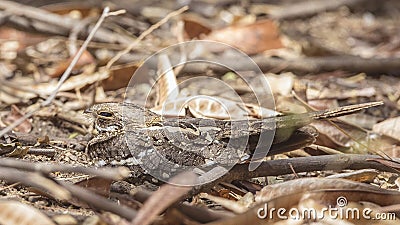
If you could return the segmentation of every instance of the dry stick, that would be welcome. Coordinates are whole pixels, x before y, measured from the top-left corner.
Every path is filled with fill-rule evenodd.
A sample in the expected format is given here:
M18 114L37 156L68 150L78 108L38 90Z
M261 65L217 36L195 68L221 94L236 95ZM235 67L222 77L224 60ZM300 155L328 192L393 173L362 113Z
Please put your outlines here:
M329 170L338 171L348 169L353 170L364 169L366 168L397 173L397 170L379 163L372 161L368 161L368 159L381 159L381 157L373 155L344 154L342 155L334 155L316 156L295 158L264 161L253 171L248 171L248 164L242 164L236 165L226 174L220 178L208 184L194 188L194 190L189 194L194 195L202 191L208 190L220 182L229 182L235 180L240 180L258 177L275 176L293 173L291 166L294 168L297 173L319 171L331 171Z
M49 193L53 196L58 199L67 201L72 199L71 196L73 196L93 207L97 210L105 210L116 214L120 216L130 220L134 218L136 214L136 211L127 207L119 205L84 188L70 184L60 181L55 182L51 179L44 177L37 173L19 171L16 169L4 168L0 167L0 179L5 180L9 182L19 182L24 185L36 188L40 190L43 190Z
M137 213L136 211L128 207L113 202L86 189L75 185L70 184L60 181L58 181L61 186L69 191L71 194L73 196L80 200L84 201L86 203L96 210L102 210L114 213L128 220L134 219Z
M209 209L210 208L199 207L186 203L180 203L180 204L172 206L172 207L177 209L182 213L194 220L199 221L197 222L204 223L211 222L217 220L223 219L234 216L236 215L228 211L221 211ZM141 189L132 194L133 198L141 203L143 203L152 196L154 192L146 190L147 189Z
M18 182L27 186L38 188L40 190L44 190L49 193L57 199L64 200L70 199L70 193L66 190L58 185L54 181L44 177L37 173L29 172L18 171L17 169L6 168L4 167L0 167L0 179L10 182L16 183Z
M86 27L88 24L92 22L93 18L89 17L88 17L79 22L78 24L71 29L71 32L68 39L69 52L70 56L72 56L76 54L77 50L77 45L78 35L82 29Z
M85 50L87 49L87 46L94 36L94 35L106 17L108 16L109 12L109 7L105 7L101 16L97 22L91 33L89 35L73 59L70 64L61 77L58 83L56 88L53 92L41 105L43 107L48 105L52 102L62 85L69 76L75 66Z
M94 36L94 35L99 28L101 24L107 16L112 15L116 15L122 12L120 11L119 11L111 13L109 11L109 7L104 8L104 9L102 14L98 21L77 53L71 62L71 63L65 71L58 83L57 86L51 95L39 106L38 106L31 111L25 114L25 115L8 126L0 131L0 137L9 132L14 128L30 117L35 113L40 110L40 108L44 107L48 105L52 102L62 85L69 76L72 70L73 69L83 53L86 50L87 46L91 40ZM0 8L2 4L0 1Z
M145 31L133 42L126 48L122 51L118 52L117 56L116 54L107 64L105 68L110 69L113 64L123 56L123 55L128 53L148 35L165 23L171 18L180 14L187 10L188 10L188 6L185 6L181 8L168 14L168 15Z
M400 58L388 58L384 59L378 58L370 58L366 59L354 56L342 56L320 57L309 57L298 59L288 59L290 60L273 58L262 55L258 55L251 57L263 72L276 68L284 68L279 71L289 71L303 73L316 73L326 71L333 71L340 70L352 72L379 73L389 73L398 72L400 69ZM228 72L227 68L216 65L188 64L183 70L183 72L190 73L203 73L208 69L219 72ZM247 62L236 60L233 70L241 69L242 70L251 69ZM227 58L229 57L220 59L222 64L230 62L236 58Z
M336 171L348 169L350 170L369 169L374 169L382 171L395 172L395 170L380 163L374 161L370 161L367 159L380 159L380 156L368 155L361 155L345 154L343 155L335 155L317 156L285 159L266 161L262 162L258 168L253 171L248 171L248 164L235 165L230 171L221 178L206 185L201 186L189 194L192 196L202 191L206 191L217 183L225 181L228 182L235 180L240 180L258 177L272 176L276 176L293 173L293 167L297 173L320 171L327 171L332 170ZM222 214L212 211L207 212L207 211L201 213L203 213L212 215L212 218L201 220L197 217L193 217L196 213L197 209L194 207L188 207L183 204L176 206L181 212L201 222L209 222L231 216L228 214ZM151 192L142 190L134 194L134 198L141 202L146 201L151 196Z
M154 219L172 204L177 201L181 199L187 192L191 190L191 184L195 183L198 177L197 175L192 172L185 172L175 176L170 180L171 184L165 184L163 185L149 197L137 214L134 220L130 221L132 225L147 225L151 223Z
M262 162L254 171L248 171L248 164L235 165L229 172L219 179L208 184L196 188L191 192L189 197L199 193L199 192L208 190L216 184L224 181L229 182L235 180L240 180L258 177L273 176L277 176L286 174L290 174L293 172L292 167L298 173L318 171L337 171L349 169L349 170L370 169L374 169L382 171L396 172L396 170L374 161L370 161L367 159L380 159L380 156L370 155L342 154L344 155L334 155L318 156L295 158L266 161ZM140 191L133 196L139 201L144 202L152 195L146 191ZM194 212L196 212L196 209L192 207L185 207L183 204L176 207L182 212L191 217ZM214 217L200 222L208 222L230 216L229 215L219 214L215 214L212 211L203 213L210 213Z
M316 156L285 159L266 161L261 163L257 169L249 172L246 164L237 165L228 173L224 179L233 180L247 179L249 178L269 176L275 176L287 174L291 174L293 172L291 166L295 169L297 173L319 171L326 171L328 170L339 171L347 169L353 170L364 169L366 168L379 170L381 171L396 172L396 170L383 164L367 160L370 159L381 159L381 157L373 155L342 154L344 155L334 155Z
M101 169L86 167L73 166L65 164L54 164L35 162L31 162L20 160L8 158L0 158L0 167L7 167L22 170L40 172L44 174L48 174L54 172L80 173L93 175L107 179L116 180L120 180L125 178L129 176L130 172L127 168L123 167L113 168L103 168Z
M354 72L376 73L395 72L400 69L400 62L399 58L388 58L384 59L376 58L368 58L368 59L355 56L342 56L320 57L311 57L300 59L291 60L277 59L271 58L260 55L253 58L262 71L267 71L266 70L280 66L285 66L285 71L296 71L309 73L313 73L325 71L333 71L340 70Z
M75 19L68 17L49 12L45 10L25 5L10 1L6 1L2 0L0 3L0 9L4 10L6 15L2 16L12 15L13 16L6 19L11 22L27 29L34 27L39 28L38 31L42 31L64 35L70 31L79 21ZM118 42L126 45L132 41L130 37L118 35L111 31L100 27L96 35L96 39L107 42ZM32 26L33 22L38 24L38 26ZM5 13L0 12L0 15ZM59 32L55 32L56 29Z
M366 0L347 0L325 1L316 0L312 1L303 1L291 4L287 6L281 7L276 10L272 10L269 14L271 15L271 18L278 19L292 19L298 17L303 17L308 16L322 12L328 10L332 10L344 5L353 5L364 2Z

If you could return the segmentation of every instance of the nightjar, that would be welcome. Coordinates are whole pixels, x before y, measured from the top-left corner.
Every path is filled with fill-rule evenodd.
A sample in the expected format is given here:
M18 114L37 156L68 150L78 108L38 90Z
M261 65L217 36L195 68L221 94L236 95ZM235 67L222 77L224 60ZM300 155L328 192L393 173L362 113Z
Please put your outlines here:
M366 108L381 105L382 101L341 107L336 109L267 118L258 120L247 120L231 121L196 118L165 118L143 107L128 103L106 103L95 105L85 111L94 117L95 137L88 143L87 152L92 159L96 161L98 166L109 165L121 165L130 167L135 178L150 174L158 179L166 180L172 175L189 169L200 170L199 173L203 173L214 165L230 165L228 167L251 158L262 158L268 155L273 155L301 148L313 143L317 134L316 130L310 126L306 126L315 120L332 118L354 113Z

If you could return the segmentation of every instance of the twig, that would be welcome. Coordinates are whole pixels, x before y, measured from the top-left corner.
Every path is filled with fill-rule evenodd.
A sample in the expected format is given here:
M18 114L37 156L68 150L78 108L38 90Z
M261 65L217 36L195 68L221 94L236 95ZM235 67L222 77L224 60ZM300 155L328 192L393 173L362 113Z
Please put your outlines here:
M0 3L0 9L4 10L4 12L0 12L0 15L8 22L15 26L23 27L25 30L34 28L36 31L56 34L61 35L68 35L73 28L79 21L79 20L49 12L45 10L38 8L17 3L18 2L6 1L2 0ZM119 35L114 32L104 28L100 28L95 36L97 40L108 42L117 42L128 45L132 40L129 36L125 36Z
M353 170L369 168L370 169L376 169L381 171L396 172L394 169L376 162L372 163L367 160L376 158L381 159L381 157L373 155L342 154L344 155L336 155L316 156L285 159L266 161L262 162L260 166L255 171L249 171L246 164L237 165L226 175L225 179L232 180L248 179L249 178L269 176L276 176L286 174L290 174L293 172L291 166L295 169L297 173L317 171L325 171L330 170L339 171L348 169Z
M40 190L44 190L48 192L56 198L60 200L65 200L70 199L70 193L66 190L58 185L53 181L49 179L44 177L37 173L29 172L18 171L17 169L6 168L4 167L0 167L0 179L10 182L18 182L27 186L35 187Z
M220 178L212 182L202 186L197 187L191 192L191 196L203 191L208 190L220 182L229 182L235 180L243 180L258 177L275 176L287 174L291 174L293 172L291 166L295 169L297 173L320 171L327 171L332 170L337 171L349 169L350 170L367 169L373 169L390 172L397 173L397 170L376 162L368 161L368 159L381 159L381 157L373 155L344 154L342 155L334 155L316 156L284 159L265 161L260 164L255 170L251 171L248 170L248 164L235 165L229 172Z
M25 114L25 115L8 126L0 131L0 137L9 132L24 121L29 118L41 108L47 106L52 102L62 85L69 76L72 70L78 61L85 50L86 50L87 46L94 36L94 35L99 28L101 24L107 16L111 15L115 15L121 11L119 11L112 13L109 12L109 7L105 7L102 14L98 21L77 53L68 67L63 74L58 83L57 86L53 92L44 102ZM0 3L0 8L3 7L4 2L8 1L4 1ZM15 3L10 3L13 4Z
M78 35L81 30L90 23L92 22L93 18L89 17L88 17L79 22L77 25L72 28L68 41L70 42L68 44L69 48L69 52L70 56L75 55L77 51L77 45Z
M43 190L49 193L56 198L60 200L67 201L72 201L72 196L82 201L93 207L97 210L105 210L116 214L120 216L130 220L134 218L136 214L136 211L125 206L119 205L103 197L93 193L84 188L77 186L61 181L54 182L52 179L44 177L37 173L31 172L18 171L17 169L5 168L0 167L0 179L5 180L9 182L19 182L24 185L36 188L40 190Z
M77 53L74 57L67 69L65 70L58 83L57 86L53 92L41 105L43 107L47 106L52 102L62 85L69 76L75 66L85 50L87 49L87 46L94 36L94 35L101 25L106 17L109 15L109 7L105 7L102 14L94 27L81 47Z
M151 223L158 214L160 214L172 204L181 199L192 187L188 185L194 184L197 179L197 175L191 172L186 172L177 175L170 180L171 184L166 184L162 185L159 189L150 196L144 204L133 221L132 220L132 225L147 225Z
M23 170L30 171L40 172L44 174L48 174L53 172L57 172L80 173L93 175L104 178L114 180L120 180L129 176L129 171L126 167L110 168L101 168L101 169L86 167L75 167L70 165L62 164L52 164L36 162L31 162L20 160L8 158L0 158L0 167L6 167Z
M185 203L180 203L172 207L174 207L179 210L179 211L192 219L197 221L201 223L205 223L227 218L230 217L234 216L234 214L228 211L213 210L208 208L203 207L199 207ZM141 203L143 203L152 196L154 192L149 191L144 189L140 189L133 194L133 198ZM130 194L128 189L126 194Z
M347 0L325 1L315 0L313 1L304 1L296 2L284 7L280 7L276 10L273 10L269 13L273 19L292 19L298 17L303 17L313 15L323 11L332 10L344 5L353 5L361 3L366 0Z
M317 73L327 71L335 71L339 70L353 72L364 72L369 74L382 73L392 73L399 74L400 66L400 58L364 58L353 56L342 56L320 57L313 57L294 59L279 59L261 55L257 55L252 58L262 71L269 71L275 68L283 68L279 71L290 71L300 73ZM182 72L191 74L204 73L204 71L211 70L219 72L228 72L227 68L218 65L193 63L185 65L185 66ZM245 71L252 68L244 61L239 61L234 58L220 58L219 63L226 65L231 65L233 70ZM214 60L211 58L206 60ZM235 60L235 64L231 63Z
M142 33L139 37L126 48L123 50L119 52L107 63L106 68L110 69L113 64L123 56L123 55L128 53L138 44L148 35L165 23L171 18L180 14L187 10L188 10L188 6L184 6L184 7L170 13L165 17Z

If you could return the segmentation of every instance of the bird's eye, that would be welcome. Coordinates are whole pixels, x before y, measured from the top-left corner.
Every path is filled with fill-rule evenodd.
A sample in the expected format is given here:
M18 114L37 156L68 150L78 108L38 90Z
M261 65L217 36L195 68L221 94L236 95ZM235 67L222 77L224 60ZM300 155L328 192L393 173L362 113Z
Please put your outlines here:
M110 112L104 111L102 111L98 113L100 116L105 117L111 117L114 115Z

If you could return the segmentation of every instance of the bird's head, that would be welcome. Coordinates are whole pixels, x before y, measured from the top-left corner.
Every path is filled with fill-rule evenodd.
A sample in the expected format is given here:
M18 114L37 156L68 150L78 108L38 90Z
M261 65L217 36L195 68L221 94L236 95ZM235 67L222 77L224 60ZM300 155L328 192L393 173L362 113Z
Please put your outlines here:
M85 111L85 112L93 117L94 121L94 125L95 129L99 132L111 132L121 130L128 125L132 127L142 128L148 126L150 122L162 120L160 116L139 105L128 103L103 103L94 105Z

